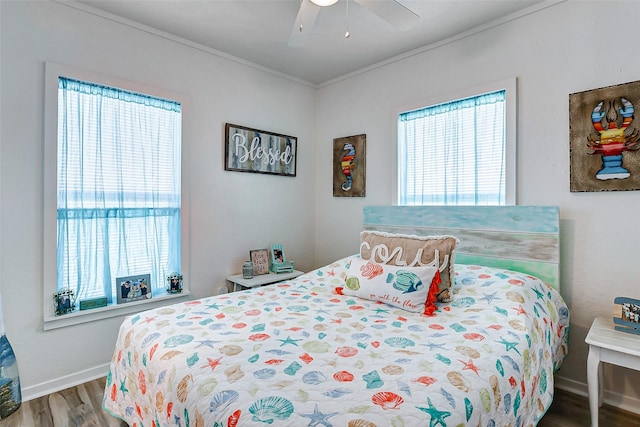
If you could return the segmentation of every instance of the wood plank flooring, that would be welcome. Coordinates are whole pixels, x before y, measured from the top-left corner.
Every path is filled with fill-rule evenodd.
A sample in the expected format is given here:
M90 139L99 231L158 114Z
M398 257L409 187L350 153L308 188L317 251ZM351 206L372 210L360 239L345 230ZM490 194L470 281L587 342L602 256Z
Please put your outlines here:
M102 397L105 385L105 377L87 383L23 403L18 411L4 420L0 420L0 427L126 427L127 424L105 413L101 408ZM590 423L589 407L587 398L560 390L556 390L554 402L542 421L537 425L541 427L588 427ZM640 427L640 415L624 411L604 404L599 413L599 422L601 427Z
M102 378L45 396L22 403L21 407L16 412L0 422L0 427L124 427L128 425L103 411L101 407L106 378Z

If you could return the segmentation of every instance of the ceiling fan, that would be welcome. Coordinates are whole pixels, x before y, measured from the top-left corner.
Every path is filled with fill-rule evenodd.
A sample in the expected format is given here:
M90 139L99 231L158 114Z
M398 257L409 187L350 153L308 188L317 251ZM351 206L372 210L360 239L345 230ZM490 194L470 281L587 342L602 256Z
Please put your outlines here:
M356 2L400 30L406 30L416 25L420 18L417 14L396 0L351 0ZM290 35L289 42L289 47L296 47L303 46L308 39L312 32L318 15L322 7L331 6L340 0L301 0L300 7ZM348 27L345 37L349 37ZM345 0L347 3L347 14L349 0Z

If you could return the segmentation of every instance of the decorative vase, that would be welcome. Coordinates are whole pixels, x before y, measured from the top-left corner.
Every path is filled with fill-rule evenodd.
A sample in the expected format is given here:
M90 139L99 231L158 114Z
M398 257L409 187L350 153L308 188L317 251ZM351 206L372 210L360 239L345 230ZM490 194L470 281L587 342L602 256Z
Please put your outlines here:
M251 261L245 261L243 265L243 278L245 279L249 279L253 278L254 275L253 264Z
M5 334L4 321L3 321L1 301L0 299L0 419L4 419L13 413L20 407L22 400L18 368L15 355L11 346Z

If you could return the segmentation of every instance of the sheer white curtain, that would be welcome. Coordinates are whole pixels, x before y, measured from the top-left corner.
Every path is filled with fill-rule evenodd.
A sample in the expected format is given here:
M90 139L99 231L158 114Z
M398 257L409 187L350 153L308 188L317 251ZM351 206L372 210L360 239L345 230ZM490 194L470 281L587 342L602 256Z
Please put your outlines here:
M399 114L398 129L399 205L505 205L506 134L505 128L505 90L490 93Z
M77 298L107 297L109 302L114 301L116 277L150 274L152 296L165 293L165 278L171 271L180 271L181 161L181 105L175 102L118 89L60 77L58 92L57 224L57 289L74 289Z

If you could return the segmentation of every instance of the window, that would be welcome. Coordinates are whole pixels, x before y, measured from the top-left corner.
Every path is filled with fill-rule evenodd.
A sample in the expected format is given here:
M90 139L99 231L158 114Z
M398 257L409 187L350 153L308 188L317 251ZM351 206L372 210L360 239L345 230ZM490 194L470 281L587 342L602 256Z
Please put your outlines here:
M399 113L398 118L398 205L502 205L514 203L515 173L515 144L509 130L516 127L509 121L515 122L515 100L506 87Z
M54 99L52 73L56 82L55 105L47 98L47 106L55 111L55 129L49 122L46 126L45 163L45 293L68 289L73 290L78 301L96 298L106 298L108 304L116 304L119 288L116 278L150 275L150 297L152 301L166 294L166 277L173 272L181 272L182 243L181 230L181 103L171 99L100 83L60 73L54 65L55 72L50 72L48 63L47 76L47 96ZM53 310L45 304L45 325ZM55 223L49 220L55 206ZM48 249L48 245L55 248L54 257ZM53 114L48 111L49 121L53 123ZM54 286L47 284L55 277Z

